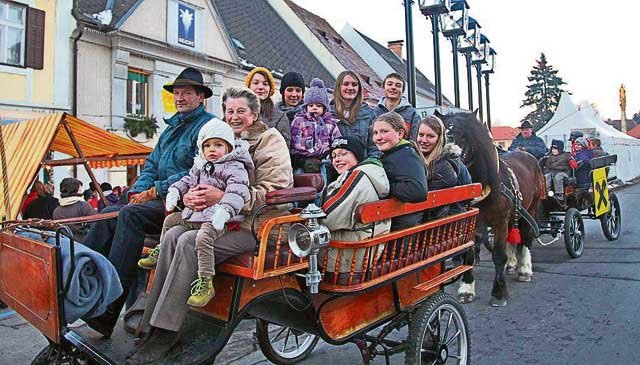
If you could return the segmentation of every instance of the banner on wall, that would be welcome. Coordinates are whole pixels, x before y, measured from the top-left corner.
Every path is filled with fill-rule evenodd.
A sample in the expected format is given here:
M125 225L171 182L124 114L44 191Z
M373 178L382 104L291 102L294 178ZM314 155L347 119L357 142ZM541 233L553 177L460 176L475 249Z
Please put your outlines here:
M178 43L184 45L191 47L195 47L195 9L187 5L182 3L178 3Z

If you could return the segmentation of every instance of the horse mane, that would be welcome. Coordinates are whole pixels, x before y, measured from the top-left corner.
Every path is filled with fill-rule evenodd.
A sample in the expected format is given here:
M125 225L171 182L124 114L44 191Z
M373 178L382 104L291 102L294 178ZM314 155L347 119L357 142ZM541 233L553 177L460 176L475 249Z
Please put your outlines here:
M477 120L474 113L459 112L447 115L446 119L454 126L454 129L462 133L464 146L459 146L465 151L473 151L470 156L466 156L469 170L473 181L481 183L483 186L488 185L495 191L499 188L501 179L498 170L498 155L491 136L486 126ZM456 143L461 143L457 140Z

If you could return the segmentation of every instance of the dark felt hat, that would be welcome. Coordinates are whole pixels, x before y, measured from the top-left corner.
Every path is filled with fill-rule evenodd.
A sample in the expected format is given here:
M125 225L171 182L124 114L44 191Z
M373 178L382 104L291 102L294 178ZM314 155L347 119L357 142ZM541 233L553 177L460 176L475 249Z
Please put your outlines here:
M172 93L174 86L191 86L205 93L205 98L211 97L213 93L211 89L204 85L202 73L198 70L192 67L187 67L180 73L172 84L164 85L163 88L168 91Z
M532 124L529 121L525 120L521 125L519 128L522 129L526 129L533 128Z

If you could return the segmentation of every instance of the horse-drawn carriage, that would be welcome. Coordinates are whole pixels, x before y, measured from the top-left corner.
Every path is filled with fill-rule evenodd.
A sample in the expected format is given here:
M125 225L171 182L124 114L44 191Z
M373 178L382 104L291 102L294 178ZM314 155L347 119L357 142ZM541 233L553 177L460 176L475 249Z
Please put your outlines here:
M375 356L384 356L388 361L390 355L405 352L407 364L456 362L462 364L469 363L470 351L469 328L464 311L456 299L443 292L443 287L453 282L472 267L468 265L444 266L443 261L471 250L478 210L474 208L399 231L373 237L360 242L329 242L329 233L318 221L324 213L312 204L301 212L265 220L256 231L259 244L256 251L237 256L218 266L215 279L216 297L205 307L191 310L182 332L182 342L162 363L212 363L242 319L255 318L257 339L267 359L279 364L289 364L300 360L310 353L320 338L331 344L356 343L366 364ZM34 359L33 364L121 364L135 346L135 336L124 331L123 324L119 323L111 339L103 339L87 327L69 328L64 319L64 297L68 286L62 273L60 238L68 229L54 222L40 222L52 232L37 230L42 235L53 234L58 244L51 245L18 235L19 231L33 230L37 223L26 224L2 225L4 231L0 233L0 299L9 305L46 336L51 344ZM480 183L431 192L424 203L404 204L392 199L360 205L355 213L360 223L374 225L379 221L477 197L482 193ZM298 187L268 195L268 204L280 204L298 201L313 201L316 197L317 187ZM403 339L392 338L391 333L408 325L408 335ZM30 277L28 285L19 277Z
M588 185L579 185L574 177L565 178L564 185L564 195L561 199L550 193L548 197L542 201L541 207L538 217L540 228L540 233L552 235L553 239L549 242L538 241L544 246L563 238L567 252L573 259L582 256L584 248L585 228L583 218L600 220L602 230L606 238L611 241L617 240L621 232L621 215L620 204L616 194L607 190L609 182L616 180L616 176L608 177L609 167L617 162L617 155L607 155L590 160L590 174L591 178Z

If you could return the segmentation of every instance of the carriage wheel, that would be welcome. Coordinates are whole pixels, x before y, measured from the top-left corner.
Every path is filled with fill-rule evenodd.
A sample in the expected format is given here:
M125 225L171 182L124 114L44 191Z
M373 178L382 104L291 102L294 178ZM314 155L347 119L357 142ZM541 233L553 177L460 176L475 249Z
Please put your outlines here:
M304 359L313 351L319 340L319 336L296 330L289 327L285 327L274 324L261 319L256 319L256 333L259 345L264 356L273 363L280 365L285 365L294 364Z
M470 363L470 342L469 327L465 312L460 303L452 296L443 292L439 292L418 308L413 315L409 327L409 335L407 341L405 364L409 365L430 364L461 364L465 365Z
M585 227L580 212L575 208L569 208L565 214L564 229L564 239L567 252L573 259L582 256L584 248Z
M605 236L609 241L613 241L618 239L620 235L621 231L621 214L620 205L616 193L609 193L610 207L610 211L602 215L600 219L602 229Z

